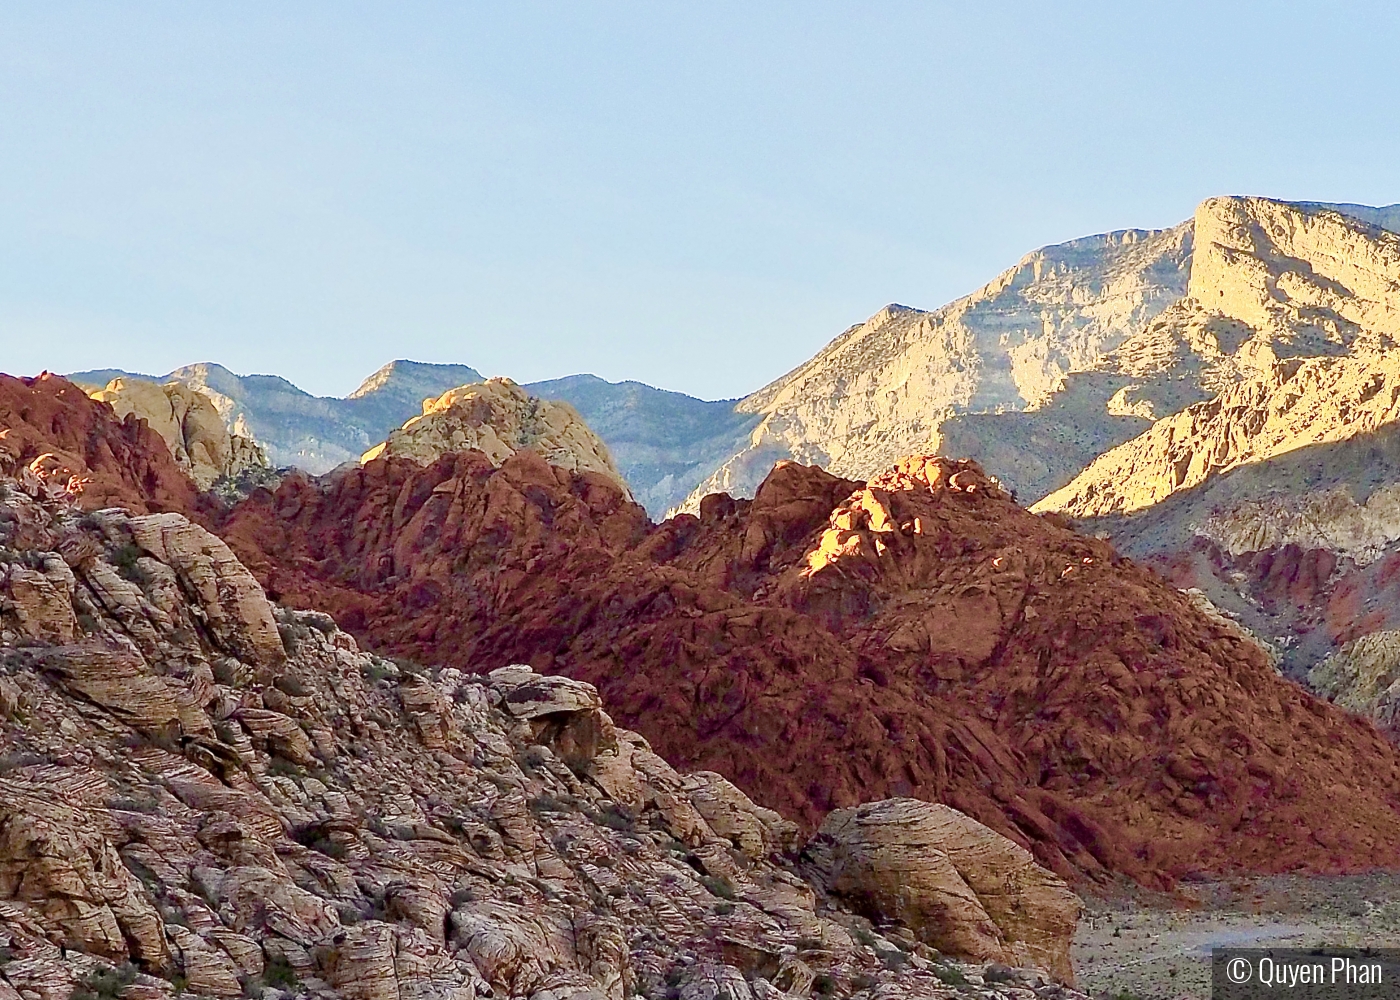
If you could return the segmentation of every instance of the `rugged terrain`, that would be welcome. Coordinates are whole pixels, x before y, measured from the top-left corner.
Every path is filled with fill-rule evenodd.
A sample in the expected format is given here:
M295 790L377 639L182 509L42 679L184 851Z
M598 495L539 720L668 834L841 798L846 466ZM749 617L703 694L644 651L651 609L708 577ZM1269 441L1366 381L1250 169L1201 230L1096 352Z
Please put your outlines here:
M190 365L160 377L107 369L73 373L71 380L96 393L118 377L126 383L177 383L209 397L232 435L255 438L276 468L295 467L316 476L357 458L422 411L423 402L452 389L483 381L482 375L468 366L396 361L381 367L346 398L312 396L280 377L261 375L239 376L216 364ZM634 495L656 519L681 502L712 470L743 444L759 417L735 411L733 400L711 402L633 382L612 383L588 374L524 385L530 396L569 403L604 441Z
M116 378L162 383L177 382L210 398L231 433L251 438L264 448L271 463L277 467L297 467L318 475L359 456L421 410L423 400L464 384L481 380L481 374L464 365L434 365L396 360L374 373L346 398L312 396L281 377L270 375L237 375L217 364L205 363L186 366L161 377L104 369L72 374L69 379L96 392Z
M361 464L380 458L407 458L424 466L449 453L470 450L482 452L494 465L527 448L551 465L572 472L595 472L611 478L629 497L628 488L606 446L569 404L533 397L509 379L495 378L447 391L440 396L423 401L422 411L361 457Z
M113 506L83 513L94 500L64 471L6 452L0 463L0 998L313 996L373 1000L448 998L773 1000L817 994L859 997L1080 996L1050 980L1073 981L1068 951L1080 901L1018 846L950 808L904 799L834 814L804 849L795 827L711 771L679 775L637 734L614 726L592 685L510 664L485 674L392 661L365 652L324 613L276 608L222 540L179 513L133 514ZM56 378L27 385L37 405L48 392L109 419L86 428L46 419L49 433L134 431L153 452L164 446L141 424L125 421Z
M161 384L139 380L114 379L102 390L92 393L94 399L111 405L119 418L132 414L146 421L163 439L176 461L200 489L208 490L216 481L268 468L269 463L263 448L250 438L229 432L209 395L176 382Z
M1192 223L1161 231L1125 230L1036 250L980 290L932 312L892 305L843 333L806 364L739 402L737 411L761 416L747 443L695 489L681 508L694 513L702 497L714 491L749 497L777 459L792 459L856 478L870 477L905 453L937 451L991 460L991 453L949 452L942 443L943 423L960 414L1000 414L1033 408L1058 388L1067 372L1088 367L1185 294L1191 259Z
M1120 873L1154 884L1206 869L1351 871L1384 863L1396 842L1397 751L1367 724L1276 677L1267 654L1227 620L1202 614L1191 600L1098 542L1021 509L974 466L933 459L908 462L867 485L788 463L775 470L752 502L711 496L700 513L653 526L604 476L566 474L522 452L497 468L477 453L459 453L427 466L381 459L322 484L296 478L248 499L218 529L274 595L293 604L325 608L374 647L419 660L479 669L518 661L595 683L621 722L638 730L676 765L720 771L763 803L814 829L829 810L895 794L949 803L1031 850L1042 863L1074 880Z

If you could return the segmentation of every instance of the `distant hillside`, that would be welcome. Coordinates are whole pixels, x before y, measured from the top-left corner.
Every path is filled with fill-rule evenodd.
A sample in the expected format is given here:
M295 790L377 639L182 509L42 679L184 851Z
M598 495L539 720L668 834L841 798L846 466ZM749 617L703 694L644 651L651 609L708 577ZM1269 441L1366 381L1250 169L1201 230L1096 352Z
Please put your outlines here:
M421 409L422 400L464 383L482 380L482 376L469 366L435 365L399 360L384 366L364 381L348 398L314 397L283 378L270 375L238 375L212 362L190 365L160 377L104 369L71 374L68 378L85 386L100 387L115 377L141 378L156 381L178 381L208 394L231 431L254 439L265 447L270 461L278 467L295 466L317 475L358 457Z
M541 398L562 400L571 404L605 442L637 498L656 520L682 501L712 469L744 444L759 421L758 415L736 412L734 400L706 401L632 381L611 383L592 375L576 375L561 379L534 383L524 387Z
M347 461L354 461L422 410L423 401L462 385L484 380L473 367L398 360L379 369L346 398L316 397L275 375L238 375L215 363L195 364L158 377L108 368L71 374L68 378L93 390L117 378L178 381L208 394L231 431L253 438L266 448L270 462L279 467L295 466L320 475ZM722 460L743 446L759 417L735 412L734 401L707 401L634 382L611 383L592 375L578 375L523 386L531 395L570 403L604 441L638 501L656 518L683 500Z

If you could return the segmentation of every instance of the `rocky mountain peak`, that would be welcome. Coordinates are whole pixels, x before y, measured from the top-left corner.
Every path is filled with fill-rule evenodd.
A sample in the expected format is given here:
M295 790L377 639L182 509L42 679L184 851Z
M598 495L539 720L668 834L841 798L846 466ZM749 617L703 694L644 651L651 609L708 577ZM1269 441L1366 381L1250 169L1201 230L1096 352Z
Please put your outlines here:
M431 463L446 454L469 450L481 451L496 466L518 452L529 448L550 464L574 472L591 472L607 476L627 494L627 487L607 448L569 404L534 397L508 378L495 378L453 389L423 402L421 415L413 418L361 458L361 465L379 458L406 458L423 465Z

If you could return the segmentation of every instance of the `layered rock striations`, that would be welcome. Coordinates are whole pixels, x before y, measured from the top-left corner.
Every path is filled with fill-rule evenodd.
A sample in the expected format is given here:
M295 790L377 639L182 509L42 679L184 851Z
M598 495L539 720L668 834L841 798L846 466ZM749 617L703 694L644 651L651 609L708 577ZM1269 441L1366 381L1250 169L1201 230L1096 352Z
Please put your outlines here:
M835 339L811 361L738 403L737 410L762 416L747 444L690 494L682 509L694 513L705 494L724 491L749 496L779 458L821 465L840 475L866 478L904 454L940 448L942 424L958 414L1021 411L1049 397L1068 372L1089 366L1185 294L1192 243L1192 225L1188 223L1163 231L1130 230L1082 239L1036 251L978 291L930 313L893 304Z
M626 493L628 489L606 446L569 404L533 397L508 378L496 378L454 389L423 403L421 416L414 417L361 457L361 465L379 458L406 458L424 466L451 452L478 450L497 466L514 454L528 448L553 466L573 472L593 472L610 478Z
M365 652L324 613L277 608L221 541L177 513L137 514L111 508L87 515L6 463L0 473L0 762L0 995L56 1000L82 995L339 998L381 1000L415 997L623 1000L628 997L770 1000L819 994L862 998L977 996L1075 998L1067 952L1079 903L1060 880L1027 862L1006 870L999 859L1016 849L967 818L945 809L910 838L854 836L833 827L803 853L794 827L713 772L677 773L637 734L612 723L594 686L511 663L484 674L391 661ZM913 883L894 900L883 888L915 842L944 853L957 876Z
M322 607L376 648L469 670L520 662L597 685L613 713L678 766L721 772L759 801L816 830L831 811L895 795L952 805L1027 850L1042 864L1071 879L1121 873L1155 884L1192 871L1356 870L1386 863L1397 842L1397 751L1371 726L1278 677L1267 654L1239 627L1057 520L1027 513L974 464L931 458L905 460L865 484L789 463L775 468L752 502L711 495L699 513L654 526L607 476L565 472L524 451L495 467L484 454L446 454L430 465L382 459L324 485L293 478L237 508L219 530L270 591L293 603Z
M210 489L218 479L236 477L247 470L267 469L269 463L264 449L250 438L229 431L210 397L179 382L160 384L146 381L116 378L104 388L91 394L94 399L111 405L120 419L131 413L146 421L163 439L175 459L200 489Z

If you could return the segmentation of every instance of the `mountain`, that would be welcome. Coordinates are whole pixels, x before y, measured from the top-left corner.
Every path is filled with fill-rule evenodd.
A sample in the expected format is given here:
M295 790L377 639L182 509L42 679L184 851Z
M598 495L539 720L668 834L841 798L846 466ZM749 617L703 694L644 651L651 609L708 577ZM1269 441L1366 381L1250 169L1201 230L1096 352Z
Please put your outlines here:
M274 466L294 466L318 475L359 457L411 418L421 415L423 402L459 386L482 381L480 373L467 366L395 361L379 369L346 398L314 397L282 378L262 375L239 376L216 364L191 365L159 377L108 369L74 373L68 378L94 391L114 380L178 381L211 397L232 433L252 437L265 448ZM610 383L589 374L524 385L532 396L569 403L605 442L637 499L657 518L684 499L711 470L745 442L759 417L734 411L734 401L707 401L634 382Z
M630 498L628 487L604 443L569 404L532 396L509 379L496 378L455 388L422 403L422 414L409 420L361 458L361 465L379 458L407 458L421 465L429 465L447 454L468 450L481 451L496 467L521 450L529 449L553 466L572 472L592 472L606 477Z
M315 397L280 377L268 375L238 376L220 365L208 363L185 366L160 378L105 369L71 374L71 381L99 390L115 377L163 382L176 381L208 395L232 433L252 438L266 449L269 462L278 467L294 466L319 475L349 461L353 461L421 410L422 400L463 384L482 380L479 372L462 365L435 365L396 360L371 375L348 398Z
M839 336L810 361L738 403L736 410L760 418L748 442L720 465L681 505L693 513L704 494L721 491L748 497L778 458L820 465L839 475L869 477L900 455L915 451L943 451L942 425L957 414L1017 412L1040 404L1058 387L1067 372L1089 366L1185 294L1192 244L1192 225L1187 222L1168 231L1129 230L1090 237L1036 251L978 291L932 312L892 304Z
M812 842L715 772L676 772L636 733L613 724L595 687L513 663L484 675L387 659L363 650L324 613L276 607L222 540L182 514L80 509L93 496L58 491L8 453L0 459L0 831L0 932L5 938L0 991L11 997L276 997L387 1000L403 997L661 998L683 996L1024 997L1040 975L1072 983L1069 946L1081 905L1071 890L1020 847L950 808L899 798L836 813ZM87 425L5 418L9 433L48 434L50 448L77 454L85 435L152 446L129 471L158 467L163 442L136 420L119 423L72 385L56 380L0 389L60 414L88 413ZM1044 995L1083 1000L1085 995L1058 985Z
M1400 236L1369 221L1396 222L1397 209L1358 210L1237 198L1208 200L1197 213L1198 247L1188 294L1133 344L1154 361L1140 366L1127 390L1145 401L1165 385L1190 405L1143 409L1154 418L1139 435L1099 455L1067 485L1040 500L1033 508L1083 519L1089 530L1109 532L1124 551L1154 560L1183 585L1196 587L1257 632L1280 640L1287 669L1300 678L1341 645L1373 630L1400 625L1377 610L1375 589L1359 614L1346 614L1341 596L1385 585L1374 575L1393 558L1400 535L1388 506L1400 485L1395 442L1400 419Z
M949 804L1031 851L1041 864L1074 881L1127 876L1158 886L1193 872L1363 869L1386 862L1400 842L1400 752L1371 726L1277 676L1267 653L1242 629L1091 538L1021 508L972 463L930 458L907 459L866 484L786 462L774 469L752 502L711 495L700 510L657 525L596 474L570 475L523 451L495 466L480 452L459 452L425 466L392 457L319 481L289 476L274 494L257 493L218 520L215 528L270 592L292 605L324 608L372 649L476 672L519 661L596 685L620 723L637 730L676 767L722 772L749 795L812 831L833 811L892 795Z
M680 503L713 468L744 444L760 417L736 410L734 400L708 401L634 382L609 383L593 375L577 375L566 378L528 384L524 388L540 398L562 400L572 405L607 445L637 499L656 520L665 512Z

